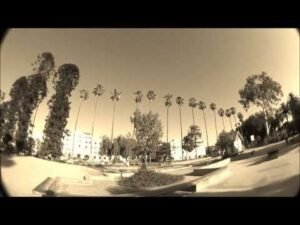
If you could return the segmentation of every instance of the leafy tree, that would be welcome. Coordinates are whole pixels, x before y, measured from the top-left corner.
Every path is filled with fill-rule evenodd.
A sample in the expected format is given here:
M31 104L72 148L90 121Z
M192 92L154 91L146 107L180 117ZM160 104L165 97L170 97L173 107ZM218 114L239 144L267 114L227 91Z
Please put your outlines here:
M41 153L45 155L52 154L53 157L58 157L62 155L62 141L65 132L65 128L67 124L67 120L69 116L70 104L69 97L71 96L71 92L74 90L78 83L79 79L79 70L77 66L73 64L64 64L58 68L58 80L55 81L55 93L49 101L48 104L50 112L46 120L46 124L44 130L44 139L41 148Z
M102 141L100 147L100 155L106 155L110 156L112 154L110 154L112 150L112 142L110 138L106 136L105 135L102 139Z
M300 132L300 98L296 96L292 93L291 94L290 92L289 97L287 104L291 113L293 120L294 127Z
M226 157L233 154L237 153L237 149L235 149L234 144L234 140L233 138L235 130L234 132L233 130L229 132L222 131L224 132L221 132L218 138L218 140L216 144L217 147L222 150L225 150L224 157Z
M201 142L197 141L200 139L202 135L200 131L200 128L196 125L191 125L187 135L184 137L183 142L183 149L189 152L190 152L196 149L197 148L199 143Z
M150 163L151 161L151 154L154 153L158 145L163 134L161 120L160 122L159 117L157 113L154 114L150 111L149 113L145 114L144 113L137 116L138 117L133 120L135 121L136 133L135 133L137 141L137 145L140 146L141 151L145 158L147 154L149 157ZM145 162L146 164L146 159Z
M171 107L172 103L172 97L174 97L170 94L168 94L164 96L165 101L165 105L167 109L167 144L168 142L168 135L169 119L169 108Z
M254 104L262 109L265 117L265 123L267 135L269 135L269 130L270 126L268 123L268 117L273 113L274 107L280 100L283 95L280 84L275 81L264 72L261 73L263 74L250 76L246 79L246 83L243 89L239 90L240 98L239 102L241 103L246 110L250 107L250 104Z

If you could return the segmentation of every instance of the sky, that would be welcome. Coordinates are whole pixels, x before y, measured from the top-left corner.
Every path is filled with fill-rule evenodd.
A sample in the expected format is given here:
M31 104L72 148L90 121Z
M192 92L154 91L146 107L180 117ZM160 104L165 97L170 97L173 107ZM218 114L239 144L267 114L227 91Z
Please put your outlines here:
M192 97L205 102L207 106L206 115L209 145L215 144L216 136L213 111L209 107L210 103L216 103L217 109L234 107L246 117L259 110L253 106L247 113L238 102L239 98L238 92L244 85L248 75L259 74L264 71L276 81L281 84L284 95L282 100L286 100L288 93L292 92L299 96L299 35L296 29L11 29L1 44L1 89L7 94L6 100L10 100L8 94L13 82L21 76L33 74L31 63L35 61L38 54L46 51L53 53L57 68L64 63L72 63L78 65L80 72L80 80L70 99L71 103L71 109L67 127L70 131L74 131L76 116L80 101L79 90L86 89L90 92L98 83L104 86L105 92L99 99L96 115L94 136L111 135L113 105L109 93L115 89L122 92L121 98L116 107L114 136L125 135L133 130L130 117L135 109L134 92L140 89L144 94L144 98L140 106L141 112L148 112L151 106L145 96L148 90L154 90L156 98L152 105L152 111L159 113L163 125L164 135L162 140L166 142L166 110L163 96L168 93L173 95L174 101L177 96L183 97L185 101L182 111L183 134L186 135L189 127L192 123L192 114L191 109L188 105L188 99ZM78 130L84 132L91 132L94 106L96 98L91 94L89 99L83 103L79 117ZM179 107L174 102L169 111L169 140L180 139ZM48 111L47 102L54 92L50 82L48 97L40 105L37 115L35 132L42 133ZM205 139L205 129L202 111L195 109L195 123L199 125ZM217 125L219 133L223 127L221 119L217 115ZM230 129L229 119L224 118L226 131Z

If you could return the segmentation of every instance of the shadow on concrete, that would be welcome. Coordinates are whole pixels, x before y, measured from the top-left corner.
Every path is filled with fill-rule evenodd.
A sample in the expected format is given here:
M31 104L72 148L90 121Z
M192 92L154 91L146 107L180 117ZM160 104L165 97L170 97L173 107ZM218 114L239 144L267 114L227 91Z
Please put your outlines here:
M14 160L12 159L13 157L12 155L2 154L0 155L1 159L1 167L10 167L15 165L16 164Z
M112 194L118 195L119 194L127 194L138 193L138 191L133 189L126 188L121 186L117 186L119 187L110 187L106 189L106 190Z

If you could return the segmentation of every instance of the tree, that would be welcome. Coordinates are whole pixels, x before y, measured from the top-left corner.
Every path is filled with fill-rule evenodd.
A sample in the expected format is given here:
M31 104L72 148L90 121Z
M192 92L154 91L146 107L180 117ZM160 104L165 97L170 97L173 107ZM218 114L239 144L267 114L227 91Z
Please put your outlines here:
M218 111L218 113L222 120L223 126L223 130L225 131L224 117L224 111L221 107Z
M167 109L167 144L168 142L168 126L169 122L168 124L169 120L169 107L171 107L172 103L172 99L173 95L169 94L168 94L164 96L165 100L165 105Z
M183 151L182 144L183 140L182 131L182 119L181 112L181 108L184 103L184 99L182 97L178 96L176 99L176 103L177 103L179 108L180 122L181 141L182 157L183 160Z
M215 109L216 111L216 104L215 103L211 103L210 105L210 109L214 112L215 125L216 135L216 140L218 137L218 131L217 127L216 114Z
M287 123L289 123L288 116L290 111L289 108L288 104L282 103L281 104L281 108L280 106L283 115L286 119Z
M262 109L265 117L265 123L267 134L269 136L269 126L267 118L271 115L275 105L278 103L283 95L281 88L281 85L268 76L266 72L262 72L262 74L249 76L246 80L246 83L243 89L239 90L240 97L239 101L247 111L252 103L253 104Z
M240 129L242 137L244 137L243 132L242 126L244 121L244 117L242 113L240 111L237 115L241 125L240 124Z
M134 91L135 99L136 107L136 111L140 110L139 109L138 105L140 104L143 98L143 96L142 91L138 90L135 92ZM135 129L137 128L133 127L132 137L136 136L135 135ZM132 120L133 120L134 117L131 117L131 122L134 124Z
M288 105L293 119L293 122L294 126L299 133L300 131L300 98L296 96L292 93L290 93L289 96L289 98L287 102Z
M112 142L110 138L106 136L103 136L102 141L100 147L100 155L106 155L111 156L111 153L110 155L112 148Z
M198 141L201 137L201 135L200 128L196 125L191 125L187 135L184 137L183 142L183 149L189 152L193 151L194 150L198 147L198 143L201 143Z
M149 156L149 160L151 163L151 157L152 153L155 153L155 151L160 141L163 134L161 120L160 122L159 117L157 113L153 114L150 110L150 112L146 114L141 114L136 118L133 120L135 121L136 133L135 133L137 141L137 146L140 146L141 152L142 153L144 157ZM143 166L147 167L146 162L146 160L144 160L145 165Z
M149 90L147 94L147 97L150 103L150 111L152 111L152 101L154 101L156 96L156 95L153 90Z
M118 92L115 88L113 92L111 92L111 99L113 102L113 113L112 124L111 139L112 140L113 140L114 126L114 122L115 108L116 102L118 102L120 100L121 96L121 92Z
M194 114L194 108L196 108L198 104L197 105L197 100L193 97L192 96L189 100L189 106L191 107L192 113L193 125L195 125Z
M209 147L208 134L207 130L206 119L204 110L206 109L206 105L203 101L199 101L199 109L202 110L205 124L206 137L207 141L207 147Z
M236 119L235 114L236 116L236 111L235 107L232 107L230 108L231 112L231 116L232 114L235 122L235 127L237 127Z
M134 93L135 97L136 109L138 109L138 104L141 103L143 96L142 91L138 90L135 92Z
M101 84L97 84L93 91L94 96L95 94L96 100L94 110L93 120L92 127L92 132L91 137L92 141L91 142L91 154L92 156L93 143L94 127L96 112L97 108L98 98L103 95L104 91L104 89L102 85Z
M224 155L225 157L228 156L232 155L237 153L237 151L234 146L234 138L233 140L234 132L236 131L231 130L233 131L227 132L224 131L220 133L218 140L216 144L216 147L217 145L219 149L224 150L225 150Z
M72 157L74 154L74 150L76 135L78 120L80 112L81 107L83 102L87 100L89 98L89 94L87 90L83 89L81 90L80 91L80 99L81 99L77 113L76 121L75 122L74 133L73 137L72 150Z
M58 157L62 155L62 141L65 132L65 128L67 124L67 120L69 116L70 104L69 97L71 96L71 92L74 90L78 83L79 79L79 70L77 66L73 64L64 64L58 68L58 80L55 81L55 93L49 101L48 104L50 112L46 120L46 124L44 130L44 137L43 142L41 148L41 153L45 155L52 154L53 157Z
M232 113L230 109L226 109L225 112L225 114L228 118L230 123L231 129L232 131L233 129L232 128L231 117L231 113Z

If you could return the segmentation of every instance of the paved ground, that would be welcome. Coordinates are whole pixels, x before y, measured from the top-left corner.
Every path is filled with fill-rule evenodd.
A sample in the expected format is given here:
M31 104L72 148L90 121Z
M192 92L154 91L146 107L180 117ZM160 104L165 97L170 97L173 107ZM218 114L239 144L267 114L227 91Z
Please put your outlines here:
M241 196L295 196L298 194L300 186L300 148L299 143L288 146L284 145L284 148L280 142L280 154L279 158L268 161L266 155L262 155L237 161L231 162L228 168L229 176L223 181L217 184L205 188L197 193L191 194L183 194L183 196L220 196L224 197Z
M299 163L299 143L287 146L283 141L274 145L270 145L263 148L256 149L255 157L232 162L229 166L229 175L226 180L217 184L208 187L195 194L186 196L294 196L299 189L299 176L300 172ZM6 188L10 195L15 196L33 196L32 190L44 180L48 177L56 177L77 178L81 179L84 177L95 176L104 177L102 172L98 170L78 165L72 165L38 159L33 157L14 157L8 158L1 155L1 182ZM116 185L116 181L111 179L94 181L98 188L95 193L104 196L109 196L114 191L113 189ZM269 161L266 161L263 154L265 154L267 149L275 147L280 149L280 158ZM79 193L83 188L88 189L93 187L78 185L73 191ZM67 186L60 186L61 191L64 192Z

